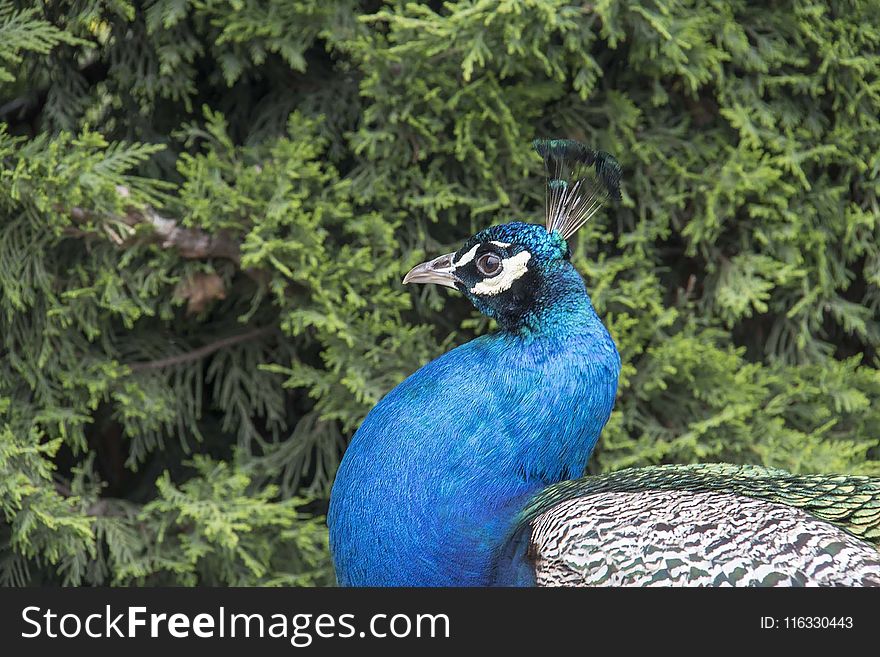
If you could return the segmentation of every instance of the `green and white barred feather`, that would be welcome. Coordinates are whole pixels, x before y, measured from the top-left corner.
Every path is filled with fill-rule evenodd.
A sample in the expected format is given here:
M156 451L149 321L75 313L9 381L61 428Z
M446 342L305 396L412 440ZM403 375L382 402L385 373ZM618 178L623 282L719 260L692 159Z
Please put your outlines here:
M537 584L547 586L570 585L812 586L880 586L880 479L866 477L831 475L796 475L768 468L722 464L701 464L634 469L555 484L539 495L524 512L518 527L530 533L529 554L534 563Z

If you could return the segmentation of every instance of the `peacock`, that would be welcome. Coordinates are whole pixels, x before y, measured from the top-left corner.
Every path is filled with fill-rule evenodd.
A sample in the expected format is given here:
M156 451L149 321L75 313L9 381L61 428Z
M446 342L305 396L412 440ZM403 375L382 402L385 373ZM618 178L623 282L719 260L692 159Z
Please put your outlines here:
M621 167L612 155L569 139L536 140L533 145L546 167L545 226L516 221L482 229L457 250L413 267L402 283L434 283L459 290L483 314L497 322L498 330L456 347L416 371L386 395L368 414L345 452L332 488L328 519L332 555L338 582L344 586L515 586L666 585L715 586L880 585L880 479L859 476L797 475L766 467L725 464L669 465L628 469L598 476L581 476L614 405L621 362L615 343L594 309L583 280L570 261L569 239L609 200L620 200Z

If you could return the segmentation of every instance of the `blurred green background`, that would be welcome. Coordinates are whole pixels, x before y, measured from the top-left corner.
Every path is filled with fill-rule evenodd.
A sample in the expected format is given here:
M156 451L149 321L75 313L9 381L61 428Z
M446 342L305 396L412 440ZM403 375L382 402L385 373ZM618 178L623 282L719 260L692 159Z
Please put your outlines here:
M513 219L542 221L543 167L528 145L533 137L570 137L613 153L624 167L623 203L603 211L574 239L575 262L620 349L624 366L617 405L589 469L596 472L639 464L721 461L768 464L799 472L880 473L880 263L878 194L880 190L880 2L596 1L345 2L340 0L84 0L35 3L0 1L0 584L332 584L323 516L333 475L349 436L384 393L430 358L491 328L455 291L402 288L400 278L416 262L453 249L479 228Z

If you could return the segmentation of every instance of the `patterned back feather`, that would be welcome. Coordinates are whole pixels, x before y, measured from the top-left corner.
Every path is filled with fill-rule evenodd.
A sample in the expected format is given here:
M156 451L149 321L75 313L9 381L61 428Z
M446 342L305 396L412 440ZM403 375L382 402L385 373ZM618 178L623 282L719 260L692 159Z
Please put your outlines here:
M548 231L558 231L566 240L590 219L607 200L620 201L620 189L621 169L616 159L606 152L594 150L574 140L562 139L537 139L532 142L534 148L544 161L547 178L545 209L545 220Z
M880 479L862 476L840 475L796 475L780 470L758 466L725 464L696 464L661 466L627 469L605 475L594 476L558 483L542 491L522 513L517 527L521 528L545 511L562 502L587 495L606 492L672 491L731 493L801 509L813 516L833 524L865 541L880 547Z

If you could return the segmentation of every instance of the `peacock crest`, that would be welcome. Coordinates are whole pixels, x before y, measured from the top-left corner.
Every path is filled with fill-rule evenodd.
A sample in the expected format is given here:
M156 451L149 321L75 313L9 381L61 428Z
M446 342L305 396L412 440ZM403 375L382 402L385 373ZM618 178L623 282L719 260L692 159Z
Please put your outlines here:
M549 232L556 231L566 240L576 232L609 200L619 201L621 197L620 190L621 168L616 159L607 152L592 149L576 141L568 139L536 139L531 144L544 161L547 180L546 186L545 224Z

